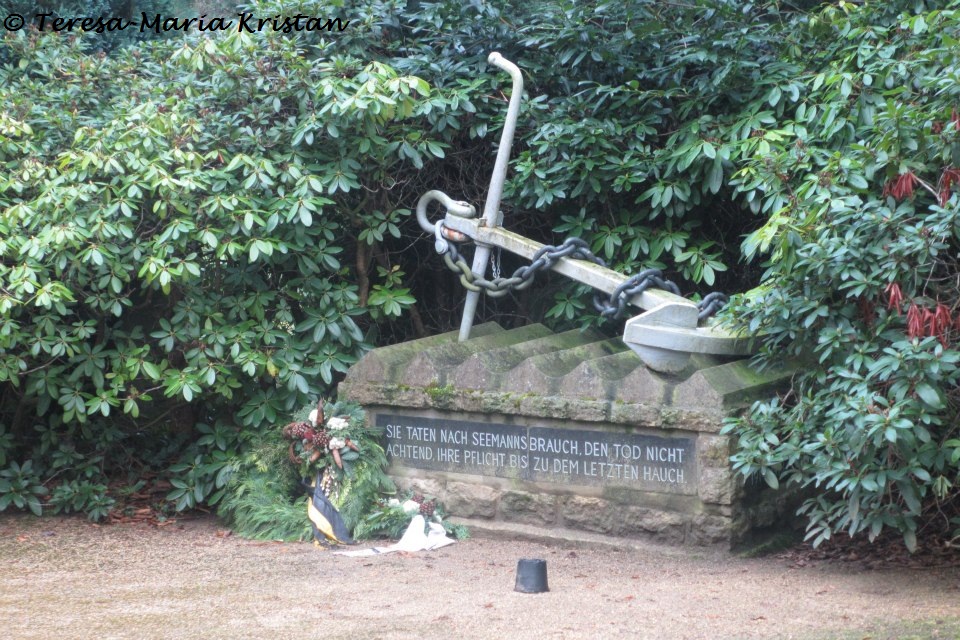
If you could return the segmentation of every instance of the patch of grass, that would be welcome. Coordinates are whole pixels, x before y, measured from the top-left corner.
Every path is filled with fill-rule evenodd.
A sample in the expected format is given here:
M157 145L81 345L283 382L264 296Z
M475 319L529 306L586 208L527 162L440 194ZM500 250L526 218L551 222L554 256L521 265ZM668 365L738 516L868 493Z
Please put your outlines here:
M803 536L802 532L787 530L778 530L757 538L750 542L743 545L736 551L738 556L742 558L754 558L767 556L784 551L802 542Z
M809 640L938 640L955 640L960 637L960 618L942 618L932 620L902 621L891 624L880 624L856 631L840 631L827 635L812 636Z

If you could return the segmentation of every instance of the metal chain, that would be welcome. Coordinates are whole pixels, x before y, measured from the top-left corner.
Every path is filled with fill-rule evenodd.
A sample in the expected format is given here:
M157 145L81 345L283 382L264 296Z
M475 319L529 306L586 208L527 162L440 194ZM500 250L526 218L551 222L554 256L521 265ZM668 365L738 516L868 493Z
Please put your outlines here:
M454 244L445 240L442 235L442 221L436 224L436 249L450 270L459 274L460 283L469 291L482 291L494 298L502 297L512 291L525 289L532 283L537 272L549 270L560 258L566 257L588 261L603 267L607 266L606 262L594 254L584 240L574 237L568 238L559 246L544 246L534 254L530 264L519 267L510 277L500 277L499 268L495 268L492 281L473 274L470 266L459 252ZM671 281L664 279L660 269L648 269L630 277L615 290L607 300L599 293L594 298L594 305L603 317L611 319L618 317L623 313L629 300L651 287L666 290L680 296L679 287ZM698 317L701 321L714 314L725 305L728 299L724 293L714 292L705 296L698 304Z
M715 314L727 304L729 300L728 296L721 292L711 292L702 298L697 305L699 311L697 320L701 321Z
M667 290L676 295L680 295L679 287L671 281L663 279L662 272L658 269L650 268L630 277L615 289L607 301L599 294L594 297L594 305L603 317L612 319L618 317L623 313L630 298L643 292L651 287Z

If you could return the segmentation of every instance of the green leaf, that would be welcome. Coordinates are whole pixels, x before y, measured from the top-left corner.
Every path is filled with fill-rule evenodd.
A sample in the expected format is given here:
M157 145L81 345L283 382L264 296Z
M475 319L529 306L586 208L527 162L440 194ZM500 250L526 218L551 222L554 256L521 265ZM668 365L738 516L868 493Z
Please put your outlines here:
M300 220L303 225L308 227L312 225L313 219L311 212L305 207L301 206L299 209L299 214Z
M148 361L144 361L141 366L143 370L151 379L155 380L159 380L161 376L160 368Z
M915 531L908 529L903 532L903 536L904 542L909 552L912 553L917 550L917 541Z
M768 102L770 106L776 106L780 102L782 95L782 90L778 87L774 87L769 93L767 102Z
M921 383L916 386L915 390L921 400L930 407L936 409L942 408L944 406L939 394L933 387L926 383Z
M762 473L764 480L769 487L775 490L779 490L779 481L775 473L769 468L763 468Z
M713 162L708 166L706 178L707 187L710 193L716 194L720 189L723 183L724 174L722 161L719 157L715 157Z
M853 173L848 176L847 180L849 184L855 188L860 189L867 189L869 185L866 179L860 174Z

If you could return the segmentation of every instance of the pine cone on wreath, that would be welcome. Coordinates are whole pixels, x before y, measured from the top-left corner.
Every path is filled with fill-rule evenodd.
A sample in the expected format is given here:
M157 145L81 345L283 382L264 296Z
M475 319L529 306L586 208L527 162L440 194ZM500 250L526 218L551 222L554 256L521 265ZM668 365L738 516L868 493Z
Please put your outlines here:
M292 440L302 440L311 429L311 425L307 422L293 422L283 427L282 434L285 439Z
M312 431L310 423L305 421L297 424L293 431L295 437L299 439L307 438Z
M434 515L436 508L436 504L435 500L431 500L420 503L419 513L426 518L430 518Z
M321 451L325 451L330 441L330 434L325 430L318 430L313 433L312 442L315 447Z

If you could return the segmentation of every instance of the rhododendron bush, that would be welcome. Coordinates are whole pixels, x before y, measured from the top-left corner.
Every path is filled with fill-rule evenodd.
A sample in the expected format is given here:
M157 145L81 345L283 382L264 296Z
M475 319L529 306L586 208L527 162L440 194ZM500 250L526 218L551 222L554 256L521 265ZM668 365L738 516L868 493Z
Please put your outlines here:
M957 528L960 350L960 85L957 66L958 2L813 2L534 0L525 3L386 0L254 0L256 15L335 14L351 23L338 34L169 33L165 40L98 48L92 35L10 32L0 44L0 506L108 514L125 487L159 486L174 510L217 502L254 434L289 422L289 412L333 391L336 381L367 347L445 331L457 324L464 293L408 212L429 188L479 205L484 199L506 102L508 80L485 60L494 49L523 68L527 87L502 205L507 228L550 245L577 235L618 271L660 268L690 296L714 289L740 294L722 315L733 328L762 335L761 362L802 359L792 387L725 426L738 440L734 466L778 486L789 481L808 486L809 539L817 543L840 531L874 536L891 527L912 547L920 536ZM583 286L545 276L534 288L481 305L478 321L599 326L614 337L623 327L599 319Z
M960 439L958 413L960 406L960 200L957 189L960 161L960 91L957 46L960 18L955 2L946 10L899 13L863 7L832 8L809 20L808 29L823 50L805 50L817 62L799 75L803 95L786 106L771 96L782 137L765 156L739 169L735 179L781 201L765 225L748 236L743 246L748 256L768 255L764 283L727 310L728 320L764 334L764 362L775 362L794 355L807 359L788 394L754 406L749 414L726 427L740 438L734 464L746 473L759 473L774 487L789 479L814 489L801 509L809 518L808 538L816 544L840 531L876 537L886 526L900 532L911 549L922 535L952 537L960 524Z

